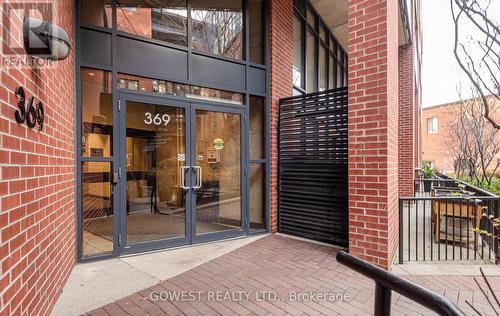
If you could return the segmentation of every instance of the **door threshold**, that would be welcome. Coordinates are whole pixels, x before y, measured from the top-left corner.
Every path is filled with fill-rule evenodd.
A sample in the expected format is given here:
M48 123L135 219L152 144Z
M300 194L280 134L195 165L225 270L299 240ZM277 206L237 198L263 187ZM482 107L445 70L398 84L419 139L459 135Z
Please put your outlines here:
M254 234L256 235L252 235L240 236L228 238L216 240L203 242L189 244L177 246L151 250L147 251L132 253L120 255L118 258L125 258L138 256L155 253L180 249L194 247L202 246L204 245L224 242L248 238L251 237L258 236L261 234ZM269 233L265 232L263 234L262 232L262 237L268 234Z

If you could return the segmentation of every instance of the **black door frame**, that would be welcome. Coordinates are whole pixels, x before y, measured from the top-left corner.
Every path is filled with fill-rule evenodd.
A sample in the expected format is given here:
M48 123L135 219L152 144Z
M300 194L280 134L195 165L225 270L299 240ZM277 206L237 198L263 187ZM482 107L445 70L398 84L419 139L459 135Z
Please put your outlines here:
M114 172L121 174L118 184L114 184L114 212L115 216L114 227L116 238L115 247L113 254L117 256L194 244L211 241L245 236L249 235L247 202L248 194L247 179L246 179L248 160L247 131L247 115L244 107L238 107L199 100L182 100L178 98L165 96L156 96L149 94L126 91L120 91L118 96L119 106L115 108L117 120L115 124L115 138L114 142L118 155ZM140 102L166 106L185 108L185 130L186 166L190 166L186 179L186 184L190 189L186 191L186 209L185 236L128 245L126 233L126 128L126 101ZM193 168L196 164L196 110L202 110L240 114L240 151L241 171L240 175L241 187L241 228L218 232L196 235L196 195L193 188L196 175Z

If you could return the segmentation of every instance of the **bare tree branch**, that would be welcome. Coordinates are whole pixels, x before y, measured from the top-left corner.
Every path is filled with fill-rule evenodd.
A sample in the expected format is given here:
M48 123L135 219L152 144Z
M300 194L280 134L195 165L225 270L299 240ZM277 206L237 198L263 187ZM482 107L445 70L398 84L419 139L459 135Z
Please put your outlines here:
M483 106L483 114L487 121L496 129L500 129L500 123L495 120L497 119L492 112L492 99L500 100L500 84L498 80L500 76L500 23L492 19L488 16L488 12L491 2L483 0L450 0L450 7L454 24L454 45L453 52L456 60L459 66L466 75L480 99ZM460 25L471 22L477 32L470 34L470 41L464 41L464 36L460 31ZM478 33L483 37L476 39Z

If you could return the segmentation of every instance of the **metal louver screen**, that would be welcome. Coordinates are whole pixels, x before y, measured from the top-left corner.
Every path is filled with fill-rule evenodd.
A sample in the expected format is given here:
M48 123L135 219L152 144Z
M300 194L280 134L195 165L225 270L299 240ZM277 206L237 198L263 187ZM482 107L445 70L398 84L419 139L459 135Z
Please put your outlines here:
M278 227L280 232L344 246L348 246L348 163L347 130L348 126L347 113L347 88L340 88L322 92L287 98L280 100L279 128L279 202Z

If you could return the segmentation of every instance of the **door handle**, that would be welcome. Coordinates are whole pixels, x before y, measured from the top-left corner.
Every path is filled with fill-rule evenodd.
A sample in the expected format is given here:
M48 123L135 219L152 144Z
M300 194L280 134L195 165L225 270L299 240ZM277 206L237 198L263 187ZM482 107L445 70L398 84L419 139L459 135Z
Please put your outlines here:
M200 189L202 186L202 168L199 166L194 166L195 172L196 174L196 185L192 188L195 189ZM200 170L198 171L195 170Z
M180 170L180 182L179 186L183 189L185 190L189 190L190 189L185 183L185 177L186 171L190 169L190 167L188 166L181 166L179 170Z

